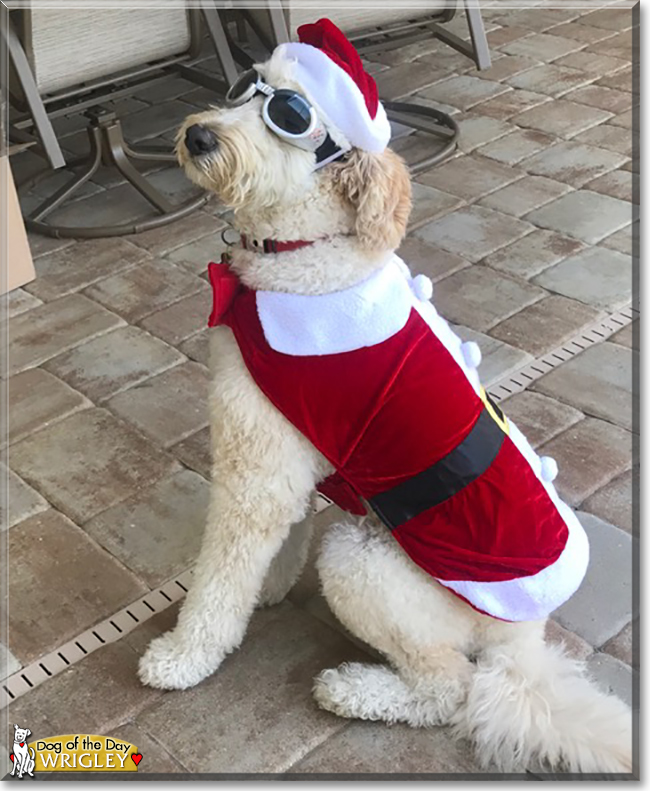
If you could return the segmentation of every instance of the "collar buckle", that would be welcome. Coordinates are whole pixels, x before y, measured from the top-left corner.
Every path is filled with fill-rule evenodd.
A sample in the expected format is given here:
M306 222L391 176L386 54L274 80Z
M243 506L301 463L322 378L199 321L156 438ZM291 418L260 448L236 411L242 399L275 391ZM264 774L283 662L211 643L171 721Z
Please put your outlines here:
M262 252L266 254L272 253L274 254L291 251L306 246L313 244L313 241L308 241L298 240L285 242L274 239L267 238L260 241L251 238L244 234L241 234L241 244L244 249L258 253Z

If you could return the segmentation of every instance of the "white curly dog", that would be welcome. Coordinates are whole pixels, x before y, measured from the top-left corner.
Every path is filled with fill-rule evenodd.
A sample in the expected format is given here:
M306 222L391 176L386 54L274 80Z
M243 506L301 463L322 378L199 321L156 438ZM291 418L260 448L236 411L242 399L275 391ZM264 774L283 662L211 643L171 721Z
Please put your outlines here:
M512 623L485 615L434 580L406 555L381 521L372 515L334 525L323 539L318 565L323 592L335 616L354 634L385 656L387 665L351 663L323 671L315 680L314 693L318 705L343 717L406 723L412 726L452 725L458 737L471 739L482 765L503 771L520 771L535 760L568 772L632 772L631 712L618 698L602 693L585 676L581 665L544 639L545 619ZM297 76L289 51L281 47L258 69L259 83L237 88L247 101L189 116L179 133L177 154L190 179L216 193L234 212L234 227L248 240L309 240L311 245L269 253L250 244L232 251L231 268L250 290L297 295L324 295L351 289L383 268L403 239L411 206L409 174L402 160L388 149L374 152L352 145L321 168L315 146L282 134L291 120L285 94L270 106L276 88L306 96L336 142L345 138ZM210 397L213 454L212 495L203 543L192 583L175 628L151 643L138 668L142 683L158 688L186 690L216 671L226 656L240 645L255 606L280 602L299 577L307 555L311 529L292 529L308 512L315 487L334 471L332 465L262 392L249 373L230 327L220 326L211 331L213 378ZM299 116L292 132L300 134Z

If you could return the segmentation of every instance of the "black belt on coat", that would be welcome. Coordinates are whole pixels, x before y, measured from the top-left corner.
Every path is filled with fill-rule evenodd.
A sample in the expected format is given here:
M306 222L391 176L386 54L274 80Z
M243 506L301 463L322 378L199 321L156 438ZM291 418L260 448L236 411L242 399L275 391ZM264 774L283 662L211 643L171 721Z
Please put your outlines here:
M505 434L503 429L485 406L469 433L460 444L444 457L428 468L400 484L369 499L369 504L383 522L392 530L455 495L485 472L493 462L502 446ZM496 410L499 417L503 419L503 412L490 400L490 405Z

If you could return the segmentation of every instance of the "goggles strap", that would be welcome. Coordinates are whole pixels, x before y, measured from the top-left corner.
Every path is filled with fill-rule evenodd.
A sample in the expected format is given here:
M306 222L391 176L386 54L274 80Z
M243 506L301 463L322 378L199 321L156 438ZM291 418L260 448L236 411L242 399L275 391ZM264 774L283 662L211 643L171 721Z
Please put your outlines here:
M337 146L331 137L328 133L325 139L316 151L316 169L320 169L332 161L344 155L347 152Z

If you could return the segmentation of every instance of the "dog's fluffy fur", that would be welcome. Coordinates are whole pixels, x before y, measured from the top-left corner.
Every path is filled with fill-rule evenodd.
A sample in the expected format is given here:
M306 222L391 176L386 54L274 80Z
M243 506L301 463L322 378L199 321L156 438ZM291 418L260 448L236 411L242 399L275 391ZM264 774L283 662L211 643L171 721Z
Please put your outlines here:
M372 517L333 526L324 539L318 565L323 591L333 612L347 628L386 657L388 665L350 664L324 671L315 679L314 694L318 705L343 717L408 723L413 726L452 725L458 735L473 740L479 761L485 766L506 771L522 770L534 760L575 772L631 772L631 714L619 699L600 693L584 676L581 666L558 648L544 644L544 622L507 624L478 613L421 571ZM228 653L239 647L255 605L281 601L298 577L307 556L308 533L291 528L305 517L315 485L333 471L330 465L263 395L248 373L230 330L219 326L212 333L213 384L210 397L213 455L213 486L207 526L192 585L174 630L154 640L139 664L141 681L154 687L182 689L193 686L215 671ZM313 172L314 156L282 141L265 127L258 97L238 109L214 109L189 117L178 136L177 156L191 179L218 194L234 210L236 229L258 239L317 239L315 245L270 257L241 250L235 251L232 266L251 288L320 295L350 287L382 266L403 238L410 209L410 180L404 163L393 153L371 154L354 150L347 159ZM218 138L218 150L194 159L184 145L185 130L195 122L210 128ZM276 54L262 68L268 82L277 87L294 87L288 65Z

